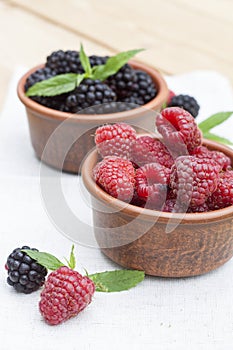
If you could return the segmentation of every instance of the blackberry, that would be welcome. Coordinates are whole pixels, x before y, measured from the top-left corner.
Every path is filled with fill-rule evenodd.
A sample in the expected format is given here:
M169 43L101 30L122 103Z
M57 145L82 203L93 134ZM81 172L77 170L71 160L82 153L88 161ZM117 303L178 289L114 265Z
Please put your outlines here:
M47 274L47 269L39 264L25 253L20 250L25 249L31 249L27 246L23 246L22 248L18 248L14 249L7 259L6 267L8 274L7 283L11 286L18 292L28 294L39 289L43 285L45 281L45 277ZM32 250L39 251L33 247Z
M85 79L74 91L72 91L66 99L65 104L69 111L73 113L77 113L81 111L89 114L103 113L104 107L108 110L108 103L116 100L116 94L105 84L98 80ZM89 109L86 111L82 110Z
M191 96L187 95L183 95L181 94L179 95L173 96L169 104L168 103L168 107L180 107L184 109L190 113L194 118L197 117L200 107L195 98Z
M51 78L56 75L56 72L47 67L45 67L37 70L28 77L25 84L25 91L27 91L30 87L39 82L47 79Z
M92 67L100 65L104 65L109 57L110 56L101 56L91 55L93 56L89 56L89 58L91 66Z
M149 74L143 71L139 70L135 70L136 78L136 82L132 85L132 89L130 95L121 100L127 103L132 104L132 108L136 108L139 104L139 106L143 105L147 103L154 98L157 94L157 90L153 81Z
M69 112L69 108L66 106L65 102L68 95L68 93L67 93L59 95L50 97L36 96L31 96L30 98L34 101L48 108L50 108L64 112Z
M50 108L63 111L67 111L68 110L63 110L62 106L64 106L64 102L66 97L67 97L67 94L61 94L63 95L59 95L51 97L35 96L31 96L30 98L34 101L49 108ZM31 74L27 79L25 85L25 91L27 91L30 87L39 82L50 78L55 76L56 72L47 67L38 70Z
M82 67L78 51L74 51L68 50L69 51L57 50L59 51L52 52L52 54L47 57L46 65L44 65L57 73L55 74L76 73L83 73L84 71Z
M120 99L129 96L134 87L134 82L135 84L137 79L135 71L129 64L125 64L117 73L107 79L106 82L111 89L117 94L118 99Z

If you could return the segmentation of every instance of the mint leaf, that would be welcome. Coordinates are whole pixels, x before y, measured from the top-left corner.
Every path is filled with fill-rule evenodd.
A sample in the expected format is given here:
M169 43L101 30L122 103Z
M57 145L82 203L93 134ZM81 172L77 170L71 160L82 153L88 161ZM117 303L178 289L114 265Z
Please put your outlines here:
M24 249L22 251L28 254L31 258L35 260L40 264L50 270L55 270L65 265L54 256L48 253L43 252L39 252L31 250Z
M82 44L81 43L80 50L80 60L83 68L85 72L88 76L91 76L92 70L89 59L85 52Z
M94 67L93 71L93 75L92 79L96 79L104 81L105 80L110 76L116 74L119 70L121 68L133 57L138 53L144 50L145 49L135 49L137 50L132 50L124 52L122 52L114 56L110 57L107 61L105 65L102 65Z
M101 292L117 292L127 290L135 286L139 283L144 280L145 274L143 271L131 270L116 270L114 271L108 271L100 273L93 274L88 276L94 283L96 287L96 291Z
M216 126L221 124L229 118L230 118L233 113L232 111L228 112L220 112L213 115L208 118L202 122L198 125L204 134Z
M72 245L72 249L71 250L69 262L68 264L71 269L74 269L76 264L76 261L74 253L74 245Z
M76 87L78 87L85 78L87 76L84 74L78 74L77 77L76 83Z
M69 73L65 74L61 74L43 81L37 83L30 87L26 93L26 96L54 96L58 95L74 90L76 86L78 79L79 74L72 73Z
M225 138L209 132L205 132L207 133L203 133L203 136L204 138L212 140L226 145L233 145L233 143L229 140Z

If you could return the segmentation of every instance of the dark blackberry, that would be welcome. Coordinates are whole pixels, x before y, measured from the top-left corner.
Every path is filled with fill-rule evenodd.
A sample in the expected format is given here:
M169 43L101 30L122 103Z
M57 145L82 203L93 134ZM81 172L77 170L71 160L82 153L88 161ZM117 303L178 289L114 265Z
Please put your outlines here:
M66 99L68 95L68 93L50 97L36 96L31 96L30 98L34 101L46 107L65 112L69 112L69 109L65 104Z
M14 249L7 259L6 267L8 274L7 283L14 288L17 292L21 292L27 294L37 290L43 285L45 281L45 277L47 274L47 269L39 264L25 253L20 250L25 249L31 249L31 248L27 246L23 246L22 248L18 248ZM39 251L33 247L32 250Z
M69 109L69 111L73 113L77 113L84 110L88 108L88 114L96 114L98 109L96 106L107 104L116 100L116 95L110 88L110 87L98 80L85 79L74 91L72 91L66 99L65 104Z
M47 57L46 65L44 65L57 73L55 74L76 73L83 73L84 71L81 64L78 51L74 51L68 50L69 51L57 50L59 51L52 52L52 54Z
M173 97L168 105L168 107L180 107L184 109L190 113L194 118L197 117L200 107L195 98L191 96L187 95L183 95L181 94Z
M25 84L25 91L27 91L30 87L39 82L50 78L56 75L56 72L47 67L45 67L37 70L28 77Z
M89 58L91 66L92 67L100 65L104 65L109 57L110 56L101 56L91 55L93 56L89 56Z
M143 71L137 70L135 70L136 76L136 81L133 85L132 91L130 95L130 96L127 97L123 99L123 101L132 104L141 106L147 103L154 98L157 94L157 90L155 85L150 75Z
M27 78L25 85L25 91L26 91L32 86L38 82L48 79L55 76L56 72L47 67L40 69L36 71ZM67 94L64 94L52 97L34 96L29 97L36 102L49 108L60 110L61 110L61 106L67 96Z
M106 84L117 94L118 99L120 99L129 96L131 93L137 80L136 74L134 69L128 64L125 64L117 73L112 76L111 76L106 80Z

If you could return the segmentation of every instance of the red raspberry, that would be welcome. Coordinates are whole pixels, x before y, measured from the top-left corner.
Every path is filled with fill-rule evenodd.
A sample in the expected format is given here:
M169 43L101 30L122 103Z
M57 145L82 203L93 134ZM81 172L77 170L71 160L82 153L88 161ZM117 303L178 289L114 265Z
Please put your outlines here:
M149 136L142 136L137 138L135 142L132 144L131 151L131 160L136 164L139 166L142 166L149 163L159 163L169 168L173 165L174 161L171 155L161 141L160 141Z
M222 172L220 175L220 181L216 190L210 197L208 201L208 206L213 210L224 208L233 205L233 171L225 171L227 172Z
M176 94L171 90L169 90L169 95L167 101L167 106L169 104L174 96L176 96Z
M166 146L171 153L175 155L186 155L196 147L200 146L202 137L201 132L198 128L192 115L186 111L181 108L177 107L171 107L163 110L160 115L156 118L156 125L159 132L163 137Z
M199 213L206 212L210 211L210 209L207 203L206 202L204 203L203 204L198 206L190 207L187 212L190 213Z
M146 207L160 209L166 198L167 191L167 187L169 182L170 174L170 169L167 168L158 163L150 163L152 164L147 164L140 168L136 170L136 174L135 178L136 182L136 190L139 198L146 202Z
M193 156L181 156L176 159L174 164L171 170L171 181L170 185L173 190L174 194L177 196L177 200L180 206L192 207L196 207L202 205L207 199L216 189L218 185L219 181L219 166L216 162L211 159L203 159L197 158Z
M175 207L176 201L176 199L167 199L165 203L162 211L165 212L173 212Z
M212 159L214 160L220 165L221 169L221 170L225 170L229 168L231 165L231 159L223 153L219 151L212 151L207 148L208 147L203 146L199 146L192 151L192 155L193 155L199 158L208 159Z
M119 199L127 202L131 200L133 196L134 192L135 176L135 170L131 162L128 160L113 156L104 158L101 162L97 164L93 170L93 175L96 182L108 193L112 196Z
M91 302L95 289L94 283L88 278L69 268L64 266L53 272L49 276L46 282L43 290L41 294L41 299L39 303L39 308L42 315L50 325L56 325L67 320L72 317L77 315L81 311Z
M95 141L98 151L102 157L109 156L117 156L128 159L129 158L131 145L136 139L136 130L129 125L125 123L118 123L113 125L105 125L98 128L95 133Z
M145 201L138 197L138 195L136 191L134 191L134 194L132 199L130 203L131 204L135 206L142 207L146 206L145 205Z

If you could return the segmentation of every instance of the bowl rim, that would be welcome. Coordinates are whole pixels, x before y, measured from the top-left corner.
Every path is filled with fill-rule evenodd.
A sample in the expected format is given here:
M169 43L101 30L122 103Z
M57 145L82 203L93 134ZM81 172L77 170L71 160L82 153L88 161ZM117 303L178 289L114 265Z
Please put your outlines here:
M85 186L91 195L102 202L102 203L120 211L120 212L132 217L140 216L143 220L156 221L158 223L167 223L171 219L173 223L180 222L180 224L205 224L209 222L223 221L231 217L233 218L233 205L225 208L203 213L170 213L149 209L147 209L132 205L124 202L111 196L98 186L94 180L92 174L93 167L97 163L98 153L96 148L89 152L82 165L82 179ZM222 152L233 159L233 150L226 146L210 140L204 139L202 144L213 150L217 150Z
M84 122L91 122L102 121L102 123L109 122L121 121L133 119L138 116L139 117L146 111L151 110L155 110L165 102L168 98L169 92L167 84L162 75L159 71L152 67L141 62L134 60L130 60L128 63L137 69L142 70L146 72L151 76L157 87L158 91L157 96L144 105L133 109L128 111L116 113L92 115L90 114L75 114L63 112L46 107L32 100L25 95L24 86L27 78L34 72L38 69L43 68L46 64L40 64L34 67L25 73L20 79L17 86L17 93L19 98L24 105L38 114L50 118L58 120L63 121L69 118L75 121Z

